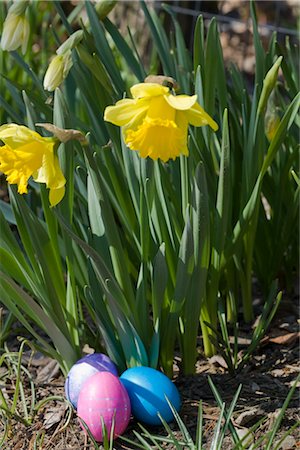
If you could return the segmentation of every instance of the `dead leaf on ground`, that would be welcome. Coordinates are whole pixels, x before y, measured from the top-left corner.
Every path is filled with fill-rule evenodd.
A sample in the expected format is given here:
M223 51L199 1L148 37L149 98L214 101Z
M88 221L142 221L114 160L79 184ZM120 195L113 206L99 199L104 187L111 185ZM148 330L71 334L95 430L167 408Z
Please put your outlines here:
M38 373L36 379L36 383L39 384L47 383L49 382L58 376L60 372L59 365L55 360L50 360Z
M55 406L51 408L47 407L47 412L45 412L44 417L43 425L46 430L50 428L54 425L60 422L61 420L64 416L67 406L68 405L62 404Z
M270 342L281 345L289 345L296 341L300 336L300 332L292 332L294 333L289 333L275 337L269 338L269 342Z
M245 425L254 419L255 420L257 421L259 417L263 415L263 413L262 409L258 408L252 408L243 412L235 419L235 423L240 426L244 426Z
M208 359L211 364L216 364L223 368L227 369L227 364L223 357L219 355L215 355Z
M300 332L292 332L294 333L279 334L281 335L273 336L266 336L261 340L260 345L263 346L272 343L279 345L289 346L290 345L297 341L300 337Z

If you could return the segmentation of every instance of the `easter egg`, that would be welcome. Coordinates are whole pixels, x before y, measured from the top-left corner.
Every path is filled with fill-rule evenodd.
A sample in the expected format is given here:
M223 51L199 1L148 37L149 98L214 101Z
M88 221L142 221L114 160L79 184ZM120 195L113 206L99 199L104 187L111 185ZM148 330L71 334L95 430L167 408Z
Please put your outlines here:
M168 377L162 373L152 368L146 367L136 367L127 369L121 376L120 379L127 391L130 399L132 412L136 419L151 425L160 425L161 421L157 414L159 413L166 422L172 421L174 417L166 398L170 401L174 408L179 411L181 403L179 393L176 387Z
M76 409L77 407L78 399L80 391L83 385L88 378L95 374L99 372L106 371L113 373L114 375L118 375L116 367L109 357L104 354L98 353L90 354L86 356L81 359L72 367L67 376L65 383L65 393L67 398L72 404Z
M131 407L129 397L126 390L118 377L109 372L99 372L87 380L84 384L80 392L78 400L78 408L77 410L79 418L83 419L96 441L103 441L102 428L101 416L109 436L110 435L113 419L114 421L114 437L121 435L125 430L129 422L131 413Z

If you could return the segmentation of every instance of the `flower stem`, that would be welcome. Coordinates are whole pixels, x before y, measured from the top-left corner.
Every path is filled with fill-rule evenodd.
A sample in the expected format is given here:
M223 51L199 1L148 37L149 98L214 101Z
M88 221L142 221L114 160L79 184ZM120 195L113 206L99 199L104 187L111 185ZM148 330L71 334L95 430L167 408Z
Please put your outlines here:
M216 308L209 308L205 301L202 307L200 317L200 322L203 340L204 353L208 357L213 356L216 352L216 348L211 341L210 336L215 336L214 331L206 324L209 324L213 329L217 330L217 313Z

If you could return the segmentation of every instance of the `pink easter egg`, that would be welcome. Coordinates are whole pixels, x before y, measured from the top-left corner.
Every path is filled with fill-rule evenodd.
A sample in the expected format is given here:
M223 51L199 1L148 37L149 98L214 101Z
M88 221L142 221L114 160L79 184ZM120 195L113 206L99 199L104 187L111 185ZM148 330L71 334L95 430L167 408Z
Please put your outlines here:
M77 410L79 418L83 419L96 441L101 442L103 441L101 418L102 417L109 436L111 430L113 419L114 421L114 437L121 435L126 429L130 419L131 411L130 401L126 390L120 381L118 377L109 372L99 372L89 378L84 384L80 392L78 400L78 406ZM84 428L82 424L80 425Z
M88 378L95 374L99 372L106 371L113 373L114 375L118 375L116 367L109 357L104 354L100 353L93 353L85 356L78 361L72 367L67 376L65 383L65 393L67 398L72 404L76 409L77 407L78 399L81 389Z

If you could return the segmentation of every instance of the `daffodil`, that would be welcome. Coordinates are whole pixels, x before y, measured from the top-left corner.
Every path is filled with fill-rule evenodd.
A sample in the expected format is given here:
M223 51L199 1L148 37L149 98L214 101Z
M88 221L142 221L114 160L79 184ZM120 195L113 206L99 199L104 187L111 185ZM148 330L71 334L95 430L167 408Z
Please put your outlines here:
M113 106L108 106L105 111L104 116L105 120L119 126L123 127L122 131L125 143L132 150L138 151L142 158L150 157L155 160L159 158L165 162L170 159L174 159L181 154L188 155L187 141L188 127L189 124L196 126L209 125L215 132L218 128L218 125L203 109L197 102L197 95L190 96L186 95L173 95L169 88L157 83L140 83L131 88L132 99L123 99L119 101Z
M49 65L44 78L44 89L50 91L54 91L63 81L67 76L69 72L72 65L71 51L69 49L66 53L60 54L55 55Z
M30 30L30 26L25 14L19 15L12 13L7 16L5 20L1 38L1 49L9 51L13 51L21 47L23 55L24 53L25 55L27 47L29 38Z
M115 6L117 4L117 0L98 0L95 5L95 7L98 17L102 20L108 15Z
M34 180L39 183L45 183L50 190L49 195L49 200L52 207L60 202L64 196L66 180L60 168L58 158L55 151L59 141L55 138L49 138L40 136L37 132L31 130L24 126L13 124L0 125L0 140L5 144L0 147L0 171L6 175L8 184L18 184L18 191L20 194L27 193L28 189L28 180L32 176Z
M81 41L83 37L83 30L77 30L76 32L72 33L68 39L64 42L60 46L56 51L56 55L52 59L45 74L44 79L44 89L50 91L54 91L64 80L67 76L72 66L72 49L76 47Z
M273 114L266 114L264 122L265 122L265 133L269 142L271 142L275 135L279 126L280 122L280 120L279 116L275 113Z

